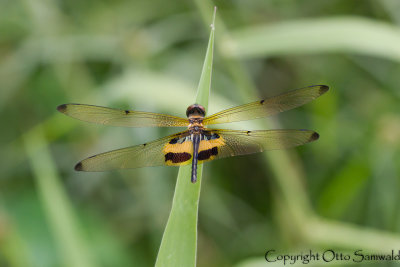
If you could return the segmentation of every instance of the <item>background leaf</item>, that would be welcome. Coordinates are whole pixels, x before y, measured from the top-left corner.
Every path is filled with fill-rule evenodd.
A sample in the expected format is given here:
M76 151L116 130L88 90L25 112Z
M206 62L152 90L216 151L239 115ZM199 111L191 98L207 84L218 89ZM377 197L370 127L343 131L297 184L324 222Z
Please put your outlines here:
M398 27L379 21L357 17L339 17L335 18L307 19L264 25L251 26L233 31L230 39L225 42L225 50L227 56L244 57L275 56L280 55L307 53L329 53L340 52L360 54L385 58L391 60L400 61L400 47L397 45L400 41L400 31Z

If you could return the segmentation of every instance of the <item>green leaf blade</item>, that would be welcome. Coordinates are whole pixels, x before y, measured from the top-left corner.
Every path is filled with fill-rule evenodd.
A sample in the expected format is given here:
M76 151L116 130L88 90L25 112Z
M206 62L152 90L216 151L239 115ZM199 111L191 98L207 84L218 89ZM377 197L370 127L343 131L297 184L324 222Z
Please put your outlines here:
M197 234L198 208L200 195L203 165L198 165L198 175L196 184L192 184L190 180L191 176L191 165L186 165L179 168L175 191L171 210L161 243L155 266L169 266L173 267L182 266L196 266L197 246ZM207 111L211 82L213 57L214 37L214 33L215 9L214 16L210 34L208 46L198 87L196 99L196 103L204 106Z

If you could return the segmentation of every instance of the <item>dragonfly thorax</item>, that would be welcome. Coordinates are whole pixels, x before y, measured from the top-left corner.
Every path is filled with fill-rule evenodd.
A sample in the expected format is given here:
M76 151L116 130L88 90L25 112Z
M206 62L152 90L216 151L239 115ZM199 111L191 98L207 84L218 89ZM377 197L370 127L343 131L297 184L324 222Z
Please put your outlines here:
M189 122L188 129L191 135L192 134L199 134L202 132L204 128L203 121L205 114L205 108L202 106L198 104L193 104L187 108L186 114L188 118Z
M189 120L188 131L189 129L190 134L199 134L203 131L204 127L203 122L203 117L190 117Z

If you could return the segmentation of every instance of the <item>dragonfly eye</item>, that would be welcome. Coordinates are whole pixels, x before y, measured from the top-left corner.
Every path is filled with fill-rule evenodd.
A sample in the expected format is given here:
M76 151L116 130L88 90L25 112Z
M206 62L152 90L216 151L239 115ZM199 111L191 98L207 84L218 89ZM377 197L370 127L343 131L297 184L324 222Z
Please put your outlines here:
M186 114L188 118L191 115L199 115L204 117L206 113L204 107L198 104L194 104L190 106L187 109Z

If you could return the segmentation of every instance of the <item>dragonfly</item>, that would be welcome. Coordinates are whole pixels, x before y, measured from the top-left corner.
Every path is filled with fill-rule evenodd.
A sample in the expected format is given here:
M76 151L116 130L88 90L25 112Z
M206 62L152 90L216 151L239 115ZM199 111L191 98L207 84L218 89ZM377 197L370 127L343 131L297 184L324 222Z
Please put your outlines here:
M191 183L197 182L197 166L202 163L222 158L279 149L286 149L298 146L317 140L320 134L312 130L296 129L252 130L234 130L206 128L210 125L250 120L269 116L301 106L315 99L328 91L329 87L325 85L316 85L294 90L272 97L227 109L206 117L205 107L198 104L190 105L186 111L186 118L163 114L147 112L117 109L85 104L63 104L57 107L57 110L66 115L82 121L112 126L135 127L187 127L186 130L146 143L99 154L86 158L75 165L75 171L96 172L154 166L179 166L192 164Z

